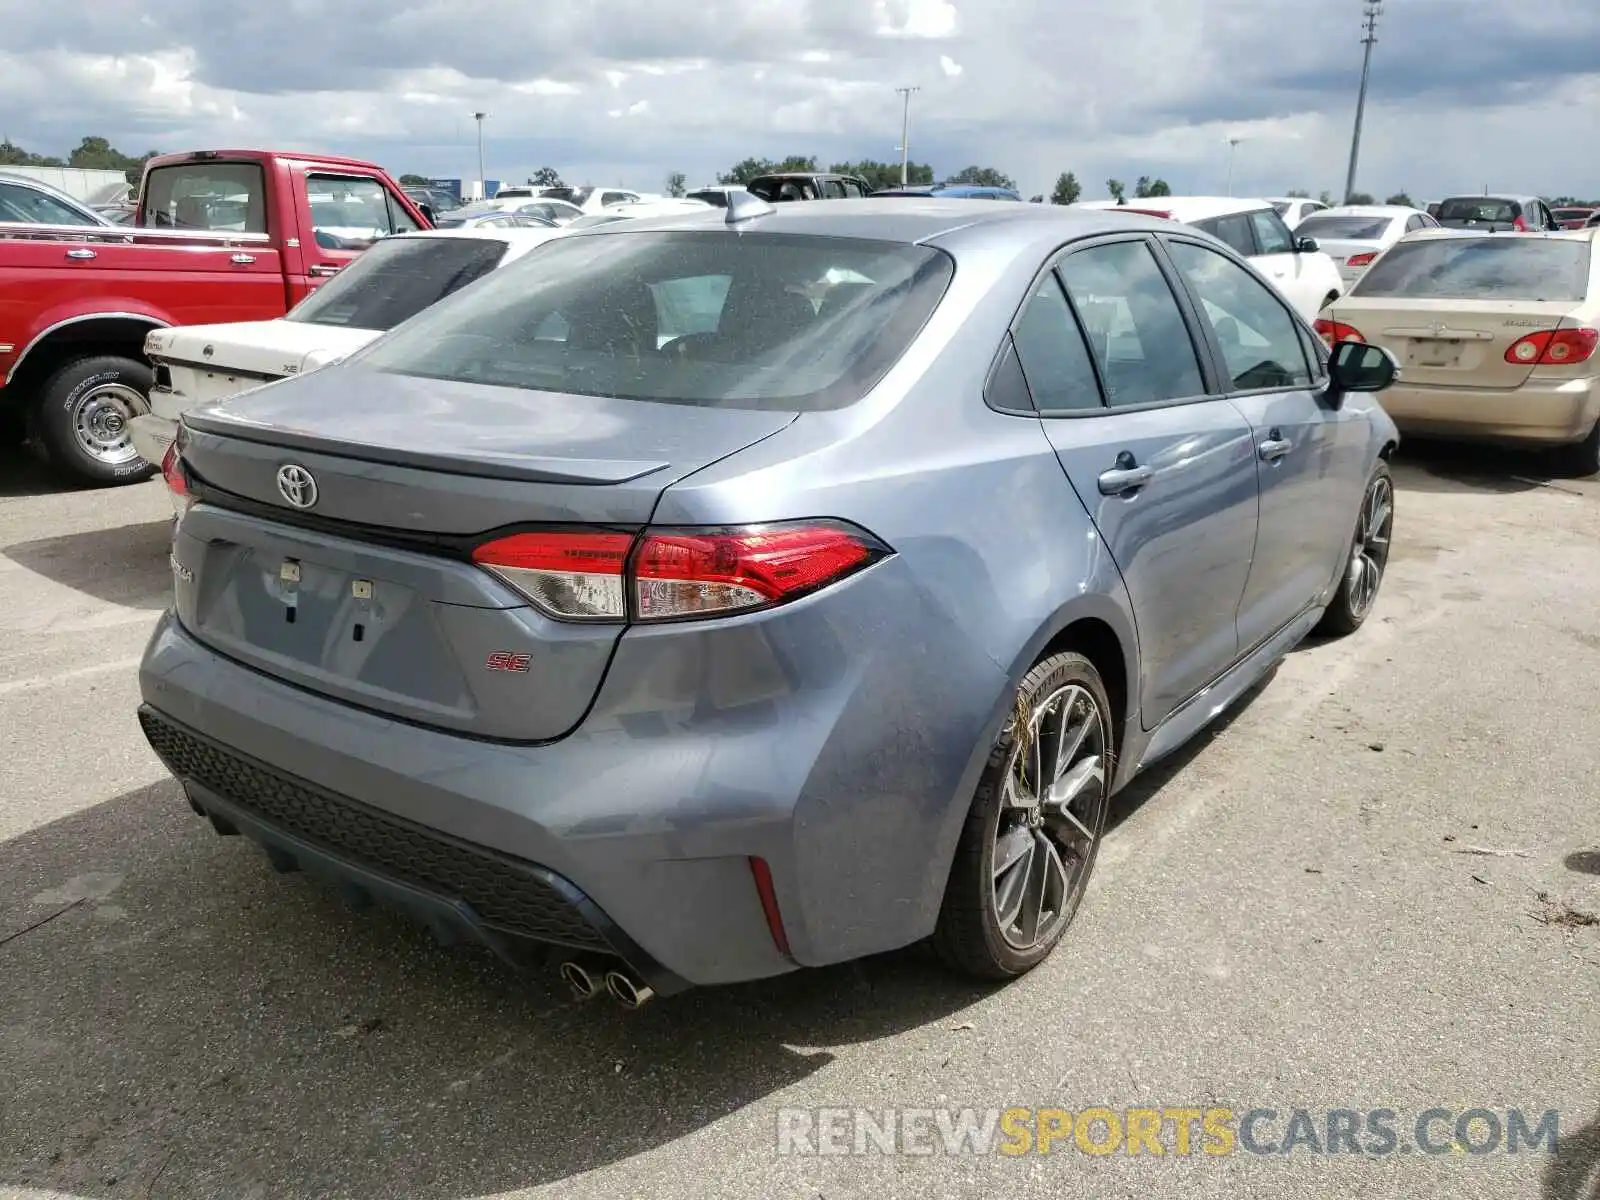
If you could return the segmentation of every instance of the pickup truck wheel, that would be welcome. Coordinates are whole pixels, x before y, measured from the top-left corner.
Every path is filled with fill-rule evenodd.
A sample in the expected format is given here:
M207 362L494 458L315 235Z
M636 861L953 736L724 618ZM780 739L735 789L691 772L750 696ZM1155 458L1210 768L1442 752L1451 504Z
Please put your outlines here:
M66 472L102 484L132 483L148 478L159 468L142 460L133 446L127 424L134 417L149 411L148 394L153 378L150 367L127 357L106 355L79 359L62 366L42 387L36 409L36 430L52 464Z

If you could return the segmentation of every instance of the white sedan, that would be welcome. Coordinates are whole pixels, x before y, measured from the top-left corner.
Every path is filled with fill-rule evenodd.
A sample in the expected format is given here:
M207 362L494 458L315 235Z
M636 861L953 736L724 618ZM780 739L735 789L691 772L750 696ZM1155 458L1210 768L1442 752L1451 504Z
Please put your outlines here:
M156 329L146 337L145 352L155 369L155 382L149 394L151 411L129 421L129 435L139 455L159 466L176 436L180 416L191 407L221 401L250 388L315 369L346 357L420 311L484 275L515 260L562 233L558 228L468 228L410 233L382 239L294 307L283 319Z
M1320 249L1331 256L1347 288L1362 276L1376 258L1406 234L1423 229L1439 228L1438 223L1424 211L1409 207L1384 205L1337 206L1307 217L1296 231L1297 235L1315 238Z

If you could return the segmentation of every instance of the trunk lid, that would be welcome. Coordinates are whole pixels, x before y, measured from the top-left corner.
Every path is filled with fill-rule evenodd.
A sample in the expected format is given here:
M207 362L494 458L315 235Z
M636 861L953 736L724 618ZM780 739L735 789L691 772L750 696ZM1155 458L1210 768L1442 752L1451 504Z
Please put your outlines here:
M280 320L172 328L154 331L147 337L146 352L157 368L156 394L152 398L153 411L174 420L183 411L197 406L216 403L262 383L276 380L351 354L379 336L373 331L317 325Z
M1340 267L1344 267L1351 256L1363 254L1375 254L1384 250L1384 243L1378 240L1356 239L1332 239L1319 237L1317 241L1320 250L1325 253Z
M1495 301L1365 298L1358 294L1338 301L1331 317L1358 330L1369 341L1394 351L1403 369L1399 386L1451 387L1478 390L1511 390L1523 385L1535 366L1505 360L1506 353L1513 344L1532 333L1574 325L1566 317L1577 306L1571 301Z
M174 546L179 615L190 632L222 653L300 687L421 724L510 741L545 741L569 733L593 701L622 625L557 621L469 559L471 550L490 531L541 523L596 525L635 531L647 524L662 491L681 478L784 429L796 414L562 395L376 373L350 365L321 370L185 416L188 462L201 501L182 519ZM310 475L318 489L312 506L296 511L278 488L278 469L293 465Z

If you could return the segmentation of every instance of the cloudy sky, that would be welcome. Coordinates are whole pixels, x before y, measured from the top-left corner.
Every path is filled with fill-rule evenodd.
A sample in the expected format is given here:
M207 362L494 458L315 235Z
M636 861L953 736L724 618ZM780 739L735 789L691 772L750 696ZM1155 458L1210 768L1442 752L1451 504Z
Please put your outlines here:
M472 111L486 108L488 175L515 180L548 163L570 180L658 189L675 169L702 183L744 156L896 159L901 113L895 86L913 85L911 155L947 175L969 164L996 166L1028 192L1047 191L1060 170L1076 171L1088 197L1103 195L1107 177L1164 176L1178 192L1221 192L1227 183L1230 138L1237 138L1234 191L1259 194L1342 187L1360 67L1360 0L578 0L536 5L499 0L57 0L0 0L0 133L40 153L64 153L87 133L105 136L127 152L241 145L318 149L376 159L397 173L476 177ZM1484 0L1390 0L1380 24L1358 186L1382 194L1404 188L1419 200L1484 187L1600 197L1600 2L1553 0L1507 5Z

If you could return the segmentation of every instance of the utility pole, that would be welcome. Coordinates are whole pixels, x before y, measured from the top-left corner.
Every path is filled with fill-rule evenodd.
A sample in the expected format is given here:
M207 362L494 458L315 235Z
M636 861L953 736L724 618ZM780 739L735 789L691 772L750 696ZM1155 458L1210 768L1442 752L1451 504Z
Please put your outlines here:
M475 112L473 115L477 125L478 172L479 178L478 200L487 200L486 187L486 175L484 161L483 122L490 114L486 112Z
M1363 0L1364 54L1346 183L1343 200L1347 205L1355 189L1355 183L1373 47L1377 41L1376 30L1379 16L1383 13L1380 0Z
M1230 150L1228 164L1227 186L1226 195L1231 197L1233 193L1234 159L1236 149L1243 139L1236 136L1227 139Z
M908 180L909 148L908 138L909 122L909 103L912 94L921 90L918 86L909 86L894 89L903 96L903 114L901 148L902 157L900 182L902 187L907 186Z

